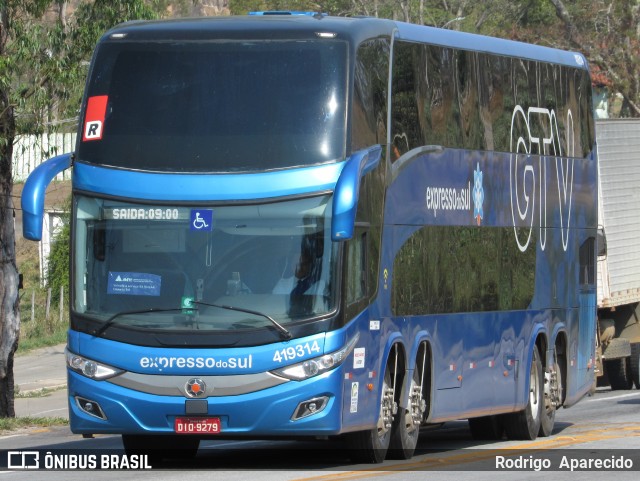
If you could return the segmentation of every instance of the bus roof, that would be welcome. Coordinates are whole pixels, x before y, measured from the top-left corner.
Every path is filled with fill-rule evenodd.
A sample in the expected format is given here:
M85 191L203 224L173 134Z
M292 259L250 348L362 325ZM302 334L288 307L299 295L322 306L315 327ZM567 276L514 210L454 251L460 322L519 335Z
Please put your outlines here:
M581 53L562 50L516 41L463 32L446 29L423 26L401 22L395 22L398 30L395 38L409 41L427 43L442 46L525 59L564 65L576 68L587 69L587 61Z
M221 39L242 40L268 40L317 38L318 33L335 34L336 39L344 39L355 45L367 39L395 35L396 39L430 44L563 65L587 70L587 62L582 54L515 41L457 31L370 17L334 17L319 15L249 15L245 16L228 16L150 21L137 21L121 24L105 34L102 41L123 39L148 41L169 40L217 40Z

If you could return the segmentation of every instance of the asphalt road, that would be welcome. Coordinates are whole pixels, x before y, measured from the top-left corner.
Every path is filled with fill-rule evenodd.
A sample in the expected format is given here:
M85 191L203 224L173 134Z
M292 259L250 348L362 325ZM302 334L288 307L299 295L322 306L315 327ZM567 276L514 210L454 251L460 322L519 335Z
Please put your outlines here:
M230 481L242 481L260 476L260 481L343 481L388 478L396 481L434 479L452 479L458 481L475 481L505 479L582 479L595 476L614 477L618 480L637 479L640 468L640 390L611 392L607 389L599 389L595 395L584 399L570 409L560 409L552 436L529 442L516 441L483 442L472 440L466 421L447 423L438 429L423 429L415 456L409 461L387 461L380 465L354 465L338 446L329 442L217 440L202 441L197 455L193 460L165 462L149 471L91 471L91 479L143 479L166 480L179 478L183 480L218 477ZM58 450L77 454L99 452L93 450L120 450L122 446L120 436L100 435L88 440L70 433L67 426L26 430L0 435L0 450L47 450L54 453ZM16 379L23 378L22 386L27 386L25 374L31 372L31 380L36 386L44 381L35 366L38 361L53 368L49 379L56 379L55 373L64 372L64 357L61 347L16 362ZM16 406L34 415L66 409L66 392L63 388L42 399L45 404L37 406L36 398L17 400ZM88 471L15 471L0 471L0 480L21 478L28 474L52 480L87 479ZM598 458L610 459L632 464L633 471L609 469L578 471L558 468L561 463L586 462ZM525 469L516 470L515 462L525 463ZM554 470L546 472L546 463ZM501 456L503 465L496 465Z
M61 344L56 346L39 349L29 352L26 356L19 353L14 358L14 379L17 390L14 406L17 417L59 417L68 418L68 413L66 393L66 367L64 351L65 345ZM46 390L47 396L38 395L42 390Z

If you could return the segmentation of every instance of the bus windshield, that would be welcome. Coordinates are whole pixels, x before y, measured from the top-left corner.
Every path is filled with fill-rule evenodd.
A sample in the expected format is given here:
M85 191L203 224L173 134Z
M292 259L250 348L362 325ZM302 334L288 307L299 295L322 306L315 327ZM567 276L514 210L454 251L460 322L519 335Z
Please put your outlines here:
M239 206L149 206L81 196L75 196L76 219L73 282L75 312L93 320L98 330L107 330L113 325L124 328L171 332L214 332L272 328L316 319L333 311L336 303L334 275L337 254L330 237L331 196L321 196L267 204Z
M78 149L78 159L89 163L149 171L188 172L241 172L270 170L343 160L345 153L346 79L347 43L340 41L251 41L131 42L107 42L99 46L88 83L83 137ZM92 121L100 121L100 129L95 131Z

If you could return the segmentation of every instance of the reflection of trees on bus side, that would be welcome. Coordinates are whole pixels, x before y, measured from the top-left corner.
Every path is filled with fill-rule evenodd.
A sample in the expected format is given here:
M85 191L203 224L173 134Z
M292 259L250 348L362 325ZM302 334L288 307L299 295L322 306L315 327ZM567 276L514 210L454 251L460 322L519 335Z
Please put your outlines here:
M526 111L531 106L555 111L558 123L558 140L563 154L572 151L579 157L586 155L593 144L592 131L575 132L574 146L567 146L566 124L567 113L570 109L574 116L574 126L581 125L581 118L589 118L591 105L589 76L586 71L531 61L494 56L478 52L464 51L437 46L398 42L394 54L394 68L392 114L392 141L398 157L415 148L425 145L439 145L452 148L509 152L511 143L511 122L514 108L519 105ZM550 122L542 121L536 127L541 136L549 137L552 133Z
M526 309L533 298L535 280L534 276L536 257L534 248L521 253L512 237L514 232L509 228L483 228L455 226L451 227L425 227L415 233L405 244L398 254L394 263L392 301L394 315L410 315L430 313L466 312Z

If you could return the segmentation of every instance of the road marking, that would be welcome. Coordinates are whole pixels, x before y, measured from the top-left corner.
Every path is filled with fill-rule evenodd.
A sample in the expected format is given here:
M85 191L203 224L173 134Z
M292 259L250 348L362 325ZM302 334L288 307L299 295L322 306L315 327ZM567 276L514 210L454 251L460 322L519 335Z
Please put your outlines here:
M603 397L605 398L600 397L596 399L588 399L584 401L586 402L591 402L589 403L596 402L609 401L613 400L626 398L631 397L635 397L640 396L640 392L638 393L633 393L608 397Z
M295 481L313 481L352 480L377 476L383 476L403 471L422 470L436 470L458 464L463 464L490 459L500 455L508 455L509 451L515 456L531 452L538 452L542 449L552 450L578 444L604 440L635 436L640 437L640 424L623 424L618 425L602 424L602 426L590 425L591 430L575 433L560 434L550 438L498 448L476 450L472 452L464 452L448 456L444 453L431 455L419 460L385 466L381 466L375 470L357 470L303 478L299 478Z

